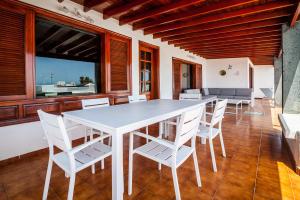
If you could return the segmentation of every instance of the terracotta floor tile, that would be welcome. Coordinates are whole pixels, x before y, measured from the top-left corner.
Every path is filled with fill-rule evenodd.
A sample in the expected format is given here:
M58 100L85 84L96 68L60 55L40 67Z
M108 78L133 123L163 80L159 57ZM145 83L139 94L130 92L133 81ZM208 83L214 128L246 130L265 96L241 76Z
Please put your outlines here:
M218 171L213 173L209 145L201 144L197 137L197 154L202 183L202 188L197 188L193 161L190 157L177 171L182 199L218 199L222 200L255 199L300 199L300 177L291 168L291 164L287 155L287 151L281 142L281 132L273 127L269 101L257 100L255 108L245 107L243 111L250 110L265 112L264 116L254 116L240 115L237 122L234 115L226 115L223 124L223 134L227 157L223 158L219 138L214 139L214 146ZM0 168L0 200L13 199L41 199L47 167L48 152L34 157L22 160ZM128 134L124 138L124 182L125 186L124 199L133 200L157 199L170 200L175 198L171 169L165 166L159 172L157 163L140 156L134 156L133 187L133 192L132 196L127 196L128 152ZM96 163L96 173L92 174L90 168L85 169L77 174L75 188L74 199L106 200L111 199L112 188L111 183L111 157L105 160L105 170L100 170L100 163ZM66 199L69 182L60 168L54 165L50 184L49 199ZM152 125L149 134L157 136L157 125ZM146 142L136 137L134 142L137 147ZM170 140L174 140L175 129L171 128Z

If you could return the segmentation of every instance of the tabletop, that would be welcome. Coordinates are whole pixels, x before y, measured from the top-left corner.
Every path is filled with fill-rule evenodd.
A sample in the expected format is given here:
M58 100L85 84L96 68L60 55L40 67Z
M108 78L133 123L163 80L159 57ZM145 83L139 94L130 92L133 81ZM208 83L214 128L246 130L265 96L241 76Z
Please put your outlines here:
M172 117L179 115L183 112L187 110L191 109L207 102L205 100L193 101L184 101L174 100L161 99L155 100L148 101L129 104L124 104L107 107L72 111L62 113L66 119L104 131L108 133L121 132L123 133L132 131L150 124L159 122L161 120L165 120Z

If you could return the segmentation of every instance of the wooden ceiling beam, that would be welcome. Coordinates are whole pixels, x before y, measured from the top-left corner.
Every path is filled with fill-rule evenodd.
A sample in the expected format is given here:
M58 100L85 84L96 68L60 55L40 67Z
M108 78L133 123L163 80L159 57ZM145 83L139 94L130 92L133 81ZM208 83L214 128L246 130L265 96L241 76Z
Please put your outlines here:
M241 41L249 39L255 39L272 36L276 36L280 37L281 35L281 31L276 30L276 31L269 32L267 36L265 33L259 33L251 35L246 35L234 37L221 38L215 39L217 38L206 38L201 40L195 41L191 41L187 43L177 44L173 44L177 47L182 47L195 44L199 44L208 42L213 43L225 42L234 41Z
M254 44L252 45L259 44L277 43L281 43L281 39L277 37L273 37L275 38L270 38L259 40L259 39L252 41L254 40L249 41L239 42L229 42L213 44L208 44L206 43L202 44L198 44L187 46L183 49L192 49L199 48L216 47L220 47L236 45L249 45Z
M46 51L44 52L50 51L50 50L58 48L58 47L63 45L63 44L68 42L66 41L73 40L71 39L79 34L80 33L74 30L71 30L67 32L63 35L57 40L56 40L50 44L46 46L45 46L44 50Z
M92 41L93 40L95 40L95 37L90 35L85 35L81 36L81 37L66 45L58 48L56 50L57 53L66 54L64 53L69 53L70 51L82 46Z
M224 44L241 44L246 43L259 42L273 40L279 40L281 41L280 33L279 33L275 35L269 35L257 37L248 37L241 39L225 40L218 40L208 41L193 43L185 45L181 45L180 48L185 47L191 47L200 45L211 46L216 46Z
M280 50L278 45L273 47L257 47L241 48L235 47L223 49L209 49L195 50L192 52L205 52L210 53L214 52L227 53L231 52L233 53L250 52L254 51L261 52L278 52Z
M219 58L222 58L222 56L231 57L247 57L264 56L274 56L273 54L259 53L251 53L253 52L247 53L248 52L244 53L245 52L241 53L207 53L195 52L196 55L199 55L206 58L206 57L213 56L219 56Z
M153 34L154 39L155 38L161 38L171 36L186 34L192 33L201 30L205 31L206 30L213 30L221 28L229 28L236 25L246 24L254 22L264 21L265 20L281 18L284 17L289 16L292 14L287 10L278 10L278 11L263 13L258 14L254 16L253 15L247 16L245 16L241 18L235 18L217 22L214 22L206 24L193 26L169 31L158 33Z
M109 6L109 7L104 9L103 12L103 19L107 19L119 14L130 11L132 9L136 7L141 6L144 4L145 4L153 0L133 0L128 2L115 5Z
M280 25L286 22L286 19L284 18L276 18L278 19L274 19L257 22L247 23L249 24L236 25L229 28L222 28L211 30L207 30L205 31L201 30L201 31L188 34L184 34L173 36L165 37L160 40L164 41L174 41L178 40L191 38L210 35L215 35L227 33L231 33L241 31L250 30L258 28L267 27L278 25Z
M206 50L223 49L230 49L238 47L244 48L255 47L279 47L281 45L280 42L275 43L273 42L267 42L265 43L257 44L251 45L253 44L243 45L238 46L236 45L221 46L209 47L199 47L201 46L190 48L184 48L185 50L194 51L205 49Z
M144 29L144 33L145 35L150 34L172 30L187 27L213 22L220 21L228 19L235 18L248 15L252 15L264 12L290 7L294 5L292 2L288 1L284 0L286 1L280 1L268 3L261 5L254 6L247 8L241 9L236 11L228 12L217 14L205 16L194 18L188 20L176 21L171 23L159 25L151 28Z
M166 4L168 5L163 5L156 8L138 13L134 13L128 16L121 16L119 19L119 24L122 25L134 22L145 19L151 17L152 17L169 12L175 10L185 7L195 4L196 4L206 1L204 0L178 0L176 1L171 1L173 2Z
M230 50L230 48L224 49L207 50L205 49L192 51L195 52L200 52L211 53L215 52L222 53L234 53L251 52L255 52L253 51L267 53L272 52L276 52L276 53L280 50L278 46L276 47L255 47L251 48L251 47L243 49L243 48L232 47Z
M82 53L91 49L97 49L97 46L89 43L85 45L69 51L69 54L74 55L78 55Z
M37 43L36 45L37 47L41 47L41 46L49 41L59 33L62 29L60 26L55 25L53 26L45 33L43 37L36 42Z
M184 39L173 41L167 42L170 44L177 44L177 45L189 43L193 43L198 41L202 41L216 39L223 39L236 37L247 36L258 34L266 34L270 32L277 32L281 30L279 26L276 26L272 27L260 28L249 30L235 32L228 34L227 33L221 34L214 36L206 35L208 36L202 36L191 38Z
M83 4L84 8L84 10L83 8L84 12L87 12L92 9L92 8L97 6L107 1L105 0L84 0Z
M164 23L176 21L198 16L203 15L227 9L236 7L255 2L259 1L257 0L228 0L226 1L221 1L217 3L212 3L208 5L199 7L194 9L183 12L171 14L171 15L163 17L150 21L146 22L144 21L138 22L133 24L133 30L148 28L150 27L159 25Z
M300 1L298 0L298 2L295 12L291 21L291 22L290 26L293 27L294 27L300 15Z

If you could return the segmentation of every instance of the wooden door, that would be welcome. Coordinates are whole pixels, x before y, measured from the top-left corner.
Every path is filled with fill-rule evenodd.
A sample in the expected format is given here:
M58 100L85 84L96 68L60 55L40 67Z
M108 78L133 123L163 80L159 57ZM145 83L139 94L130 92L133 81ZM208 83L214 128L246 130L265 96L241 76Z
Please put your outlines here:
M159 98L158 89L159 91L158 78L159 78L158 74L157 59L158 61L157 54L157 50L150 47L144 44L145 45L140 45L139 60L139 65L140 71L139 69L140 75L139 84L140 90L140 94L145 94L147 97L147 99L155 99Z
M198 64L194 64L196 65L192 65L192 70L191 74L192 78L192 88L195 89L202 89L202 65Z
M181 82L182 79L181 74L182 69L181 66L181 62L177 60L173 59L173 99L178 99L182 89Z
M249 88L253 88L253 68L249 66Z

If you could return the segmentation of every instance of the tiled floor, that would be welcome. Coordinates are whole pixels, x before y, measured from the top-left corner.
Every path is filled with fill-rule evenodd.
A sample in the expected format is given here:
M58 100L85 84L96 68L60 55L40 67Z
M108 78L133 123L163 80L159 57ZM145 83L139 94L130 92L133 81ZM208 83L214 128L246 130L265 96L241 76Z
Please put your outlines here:
M291 170L286 149L282 146L280 128L278 124L275 110L271 107L269 101L258 100L253 111L264 112L263 116L240 115L238 120L232 115L226 115L223 125L224 139L227 155L226 159L221 156L221 150L218 138L214 141L217 160L218 172L214 173L211 166L210 154L208 145L201 145L198 139L197 150L202 182L202 188L197 188L192 159L188 159L178 170L178 175L182 199L300 199L300 177ZM0 168L0 199L41 199L47 163L49 155L45 154L11 164ZM127 184L128 136L125 141L125 153L124 157L125 163L125 199L174 199L175 194L173 188L172 176L170 169L165 167L159 172L155 163L138 156L134 157L133 192L132 196L127 197ZM90 168L78 173L76 180L74 199L111 199L111 161L107 159L104 171L100 169L100 164L97 165L96 174L91 174ZM55 166L53 171L48 199L66 199L68 187L68 180L60 169ZM144 142L136 139L135 144ZM156 131L155 126L152 131Z

